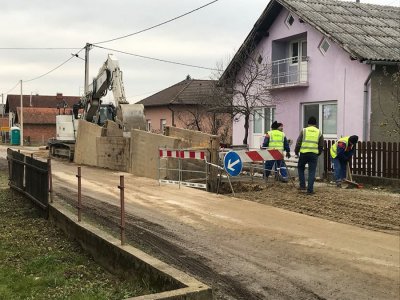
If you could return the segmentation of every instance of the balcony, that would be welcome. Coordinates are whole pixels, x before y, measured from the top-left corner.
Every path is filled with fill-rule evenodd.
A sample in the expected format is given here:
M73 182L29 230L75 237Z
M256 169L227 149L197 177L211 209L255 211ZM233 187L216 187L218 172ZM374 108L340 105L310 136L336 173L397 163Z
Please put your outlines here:
M271 83L269 88L273 89L280 88L289 87L308 86L308 63L309 57L305 56L300 57L296 56L288 58L277 60L272 62L272 66Z

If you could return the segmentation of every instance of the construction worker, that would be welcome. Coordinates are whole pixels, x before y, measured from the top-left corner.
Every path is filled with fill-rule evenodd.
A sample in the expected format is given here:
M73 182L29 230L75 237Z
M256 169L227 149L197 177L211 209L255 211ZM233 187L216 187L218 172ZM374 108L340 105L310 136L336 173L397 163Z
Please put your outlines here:
M347 165L354 152L354 147L358 140L358 135L351 135L353 136L348 136L340 138L337 142L332 145L330 150L330 154L332 158L334 169L335 182L337 187L340 188L343 180L346 179L346 173Z
M271 130L266 133L262 146L263 148L280 150L281 151L286 150L286 156L289 160L290 156L290 147L286 137L283 131L283 124L275 121L271 125ZM265 161L265 175L267 178L274 167L275 171L279 170L280 176L280 180L283 182L288 182L288 176L285 163L283 159L281 160L273 160Z
M300 156L298 162L298 172L300 185L299 188L300 191L307 191L307 194L314 194L314 185L318 156L322 153L324 140L322 133L316 126L317 122L315 117L311 116L308 120L308 126L301 131L297 140L295 148L295 154L298 158L300 152ZM305 177L305 167L308 163L308 182L306 188Z

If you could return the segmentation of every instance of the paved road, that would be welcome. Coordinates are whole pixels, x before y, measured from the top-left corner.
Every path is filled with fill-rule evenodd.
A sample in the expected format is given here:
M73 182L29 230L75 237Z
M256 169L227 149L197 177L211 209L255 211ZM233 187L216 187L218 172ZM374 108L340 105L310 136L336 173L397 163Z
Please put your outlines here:
M82 166L84 200L102 211L119 203L119 176L125 174L125 193L128 222L135 240L153 254L191 274L214 288L215 299L400 299L399 283L400 237L355 227L291 212L269 206L183 187L159 185L156 181L113 171ZM53 160L53 178L55 194L65 199L75 198L76 182L76 165Z

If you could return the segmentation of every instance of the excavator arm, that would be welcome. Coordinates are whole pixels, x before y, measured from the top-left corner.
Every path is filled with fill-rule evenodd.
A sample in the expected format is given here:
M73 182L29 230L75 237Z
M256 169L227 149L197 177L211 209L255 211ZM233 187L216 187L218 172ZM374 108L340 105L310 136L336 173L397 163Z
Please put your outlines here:
M86 94L80 101L80 105L84 110L83 118L88 121L91 122L99 123L100 117L100 113L104 106L101 103L101 98L105 96L108 90L112 90L115 104L115 111L112 115L115 122L126 131L136 128L139 129L145 129L144 109L143 105L137 104L130 104L126 99L122 76L122 72L120 69L118 59L113 54L109 54L107 59L99 71L97 76L95 77ZM107 110L110 110L111 106L107 104Z

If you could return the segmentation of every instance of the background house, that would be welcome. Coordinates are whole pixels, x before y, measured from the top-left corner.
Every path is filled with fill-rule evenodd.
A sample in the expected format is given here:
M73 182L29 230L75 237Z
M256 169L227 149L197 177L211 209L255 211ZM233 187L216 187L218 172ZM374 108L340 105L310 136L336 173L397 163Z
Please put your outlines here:
M342 136L357 134L361 140L388 141L399 140L399 136L389 134L397 126L395 120L399 113L399 98L393 97L392 92L396 87L391 80L391 74L399 71L400 55L400 29L399 22L400 8L359 3L330 0L271 0L221 77L222 81L233 80L237 82L244 74L243 63L251 57L261 63L269 62L269 77L265 84L272 98L270 105L254 107L250 123L248 144L252 147L259 148L261 138L269 128L271 121L276 120L284 124L284 131L289 138L295 140L310 116L315 116L326 138L335 139ZM244 136L244 118L240 116L238 122L233 123L233 144L241 144ZM385 121L387 126L381 126Z
M48 139L56 136L56 115L61 114L71 114L73 104L79 101L80 97L72 96L65 96L61 93L59 93L55 96L39 95L23 95L23 104L22 108L23 118L23 133L25 142L37 145L47 144ZM20 127L21 117L21 95L8 95L6 100L5 111L8 115L8 123L10 128L14 126Z
M147 130L152 132L163 133L165 126L171 126L205 132L206 133L217 134L221 136L221 142L230 144L231 140L232 123L230 114L222 112L215 107L215 101L218 101L214 93L216 81L210 80L202 80L192 79L188 76L186 79L157 93L138 102L139 104L143 104L145 108L145 114L147 125Z

